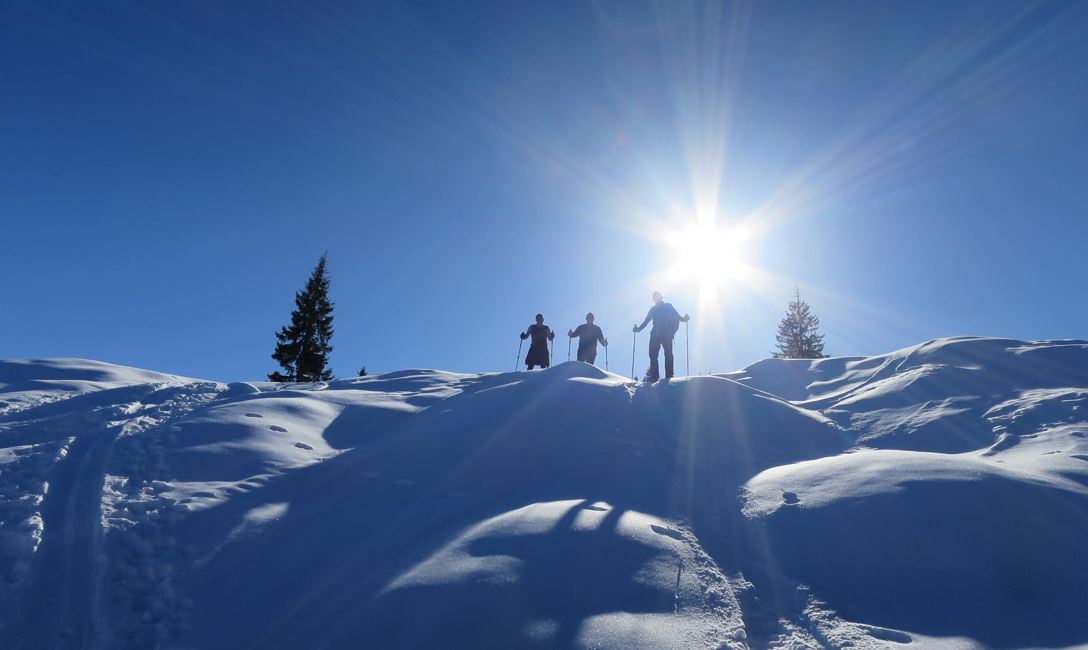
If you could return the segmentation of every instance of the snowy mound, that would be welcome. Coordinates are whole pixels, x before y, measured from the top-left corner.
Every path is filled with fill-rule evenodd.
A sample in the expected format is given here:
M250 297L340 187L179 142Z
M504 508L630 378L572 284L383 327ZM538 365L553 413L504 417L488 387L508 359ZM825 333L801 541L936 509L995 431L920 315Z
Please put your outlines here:
M584 364L568 363L540 372L473 375L417 370L318 384L216 383L79 360L0 361L0 647L195 648L558 648L1057 647L1088 642L1088 343L943 339L881 357L761 362L741 372L642 386Z

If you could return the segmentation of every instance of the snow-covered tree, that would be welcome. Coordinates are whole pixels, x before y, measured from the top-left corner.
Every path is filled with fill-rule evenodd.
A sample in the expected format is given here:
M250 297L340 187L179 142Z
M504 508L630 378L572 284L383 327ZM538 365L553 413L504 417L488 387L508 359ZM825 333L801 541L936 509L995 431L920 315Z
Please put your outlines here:
M284 327L276 334L277 344L272 358L278 362L285 372L275 371L268 376L271 381L298 382L327 381L333 378L332 369L328 367L328 356L332 349L330 342L332 337L333 305L328 298L329 280L326 270L326 256L322 255L302 292L296 292L295 300L296 308L292 313L290 325Z
M776 337L778 350L772 354L776 358L803 359L816 359L828 356L823 353L824 345L823 341L824 335L819 333L820 321L818 317L811 313L810 306L801 298L798 287L794 299L788 304L787 313L779 324Z

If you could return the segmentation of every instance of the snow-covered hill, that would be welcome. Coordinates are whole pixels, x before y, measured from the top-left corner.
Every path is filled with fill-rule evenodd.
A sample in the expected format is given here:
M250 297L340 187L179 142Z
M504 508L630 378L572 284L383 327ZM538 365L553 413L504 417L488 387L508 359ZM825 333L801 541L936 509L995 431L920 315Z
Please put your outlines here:
M641 386L584 364L569 363L541 372L469 375L420 369L314 385L222 384L74 359L0 361L0 648L761 648L1056 647L1088 644L1088 342L942 339L880 357L761 362L741 372Z

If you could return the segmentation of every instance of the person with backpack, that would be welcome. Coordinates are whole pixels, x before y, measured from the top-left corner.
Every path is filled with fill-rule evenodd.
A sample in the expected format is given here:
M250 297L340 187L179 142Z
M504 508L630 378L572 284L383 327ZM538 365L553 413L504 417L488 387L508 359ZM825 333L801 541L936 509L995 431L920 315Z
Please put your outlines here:
M520 334L521 340L532 339L525 361L528 370L532 370L537 365L546 370L550 365L548 342L554 339L555 335L549 326L544 324L544 318L543 314L536 314L535 323L529 326L526 331Z
M594 313L586 313L586 323L579 325L575 330L568 330L568 338L579 337L579 342L577 352L577 361L594 364L597 353L597 342L606 347L609 345L600 327L594 324L595 318Z
M689 315L680 316L676 309L670 303L664 302L662 294L655 291L652 296L654 304L649 310L641 325L635 325L632 331L636 333L642 331L648 323L653 322L649 344L650 365L645 381L656 382L659 378L658 354L660 349L664 348L665 361L665 373L666 379L671 379L674 374L673 340L681 322L687 322L691 319Z

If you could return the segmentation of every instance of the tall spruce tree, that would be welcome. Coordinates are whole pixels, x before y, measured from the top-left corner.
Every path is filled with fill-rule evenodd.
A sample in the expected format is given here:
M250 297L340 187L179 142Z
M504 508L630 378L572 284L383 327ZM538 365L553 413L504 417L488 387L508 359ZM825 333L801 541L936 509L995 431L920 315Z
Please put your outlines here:
M776 358L801 359L815 359L827 357L823 352L824 346L823 340L824 335L819 333L820 321L818 317L811 313L810 306L801 298L798 287L794 299L788 304L787 313L779 324L776 337L778 350L772 354Z
M333 335L332 322L333 303L328 300L329 280L326 270L326 255L322 255L302 292L296 292L295 300L296 308L292 313L290 325L284 327L276 334L277 344L272 358L278 362L285 372L275 371L268 376L271 381L284 382L302 382L325 381L332 379L333 375L332 369L328 367L328 356L332 349L330 342Z

